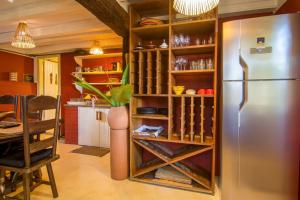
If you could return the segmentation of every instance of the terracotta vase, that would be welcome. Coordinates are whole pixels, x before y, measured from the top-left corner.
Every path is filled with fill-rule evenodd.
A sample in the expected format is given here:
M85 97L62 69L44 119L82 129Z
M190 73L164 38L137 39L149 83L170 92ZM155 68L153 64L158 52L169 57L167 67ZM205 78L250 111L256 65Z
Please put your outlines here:
M108 114L108 122L110 126L110 134L111 154L110 152L111 158L111 178L115 180L123 180L129 178L129 150L128 152L129 145L128 141L129 137L128 133L129 121L128 111L126 105L121 107L112 107Z

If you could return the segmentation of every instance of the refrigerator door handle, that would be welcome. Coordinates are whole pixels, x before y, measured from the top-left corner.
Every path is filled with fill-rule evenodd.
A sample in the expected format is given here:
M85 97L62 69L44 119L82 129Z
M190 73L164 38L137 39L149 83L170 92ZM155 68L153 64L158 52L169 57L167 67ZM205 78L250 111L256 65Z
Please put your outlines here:
M240 49L239 58L239 62L243 70L243 83L242 96L242 100L239 106L239 111L241 111L244 107L248 100L248 81L247 83L248 77L248 66L243 57L242 56L241 51Z

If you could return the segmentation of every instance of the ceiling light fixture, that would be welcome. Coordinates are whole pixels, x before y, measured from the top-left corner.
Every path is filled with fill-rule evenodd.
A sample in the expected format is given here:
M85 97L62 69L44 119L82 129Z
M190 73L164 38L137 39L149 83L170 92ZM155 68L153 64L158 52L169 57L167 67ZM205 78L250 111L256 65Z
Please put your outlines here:
M33 39L30 34L28 26L25 22L20 22L16 30L15 35L13 39L11 44L13 47L20 48L35 48L36 46L33 40Z
M200 15L208 12L212 10L219 4L219 0L174 0L174 2L173 6L176 11L182 14L192 16Z
M98 41L94 41L94 43L89 52L90 54L95 55L99 55L104 54L103 50L100 46L99 42Z

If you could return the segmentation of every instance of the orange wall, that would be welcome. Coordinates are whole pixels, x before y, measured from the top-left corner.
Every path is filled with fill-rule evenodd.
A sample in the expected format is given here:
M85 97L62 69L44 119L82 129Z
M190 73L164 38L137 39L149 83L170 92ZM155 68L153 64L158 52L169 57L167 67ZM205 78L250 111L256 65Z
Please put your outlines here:
M36 95L37 91L37 87L35 83L31 83L23 82L23 75L26 74L33 74L34 64L34 60L31 58L26 57L18 55L0 51L0 95ZM10 82L9 79L9 72L18 72L18 82ZM13 110L11 106L1 105L0 110L5 111ZM20 106L18 110L19 111L20 111ZM18 113L19 116L19 112Z
M75 71L76 64L74 58L75 54L73 53L65 53L61 54L61 99L62 107L61 112L63 120L64 118L65 120L65 124L69 124L66 121L69 119L65 119L65 111L66 110L64 106L70 99L71 98L76 98L80 97L80 93L77 91L72 83L73 83L73 78L71 75L71 73ZM63 124L62 130L65 130L65 128Z
M62 103L64 104L72 98L76 98L80 97L80 93L76 90L73 84L72 84L74 80L72 76L71 77L71 73L75 71L76 63L74 59L75 54L73 53L65 53L61 54L61 75L62 79L61 81L61 85ZM115 57L117 58L109 58L95 59L91 59L83 60L83 66L92 67L98 66L102 65L105 69L109 69L112 62L116 62L117 61L121 62L123 58L119 57ZM112 76L110 77L114 77L116 76ZM87 79L88 81L88 76Z
M61 55L61 90L62 112L62 117L65 118L66 114L66 109L64 106L70 99L71 98L78 98L80 97L80 93L76 90L74 85L73 84L74 79L71 75L71 73L75 71L76 65L77 65L73 57L77 55L73 53L64 53L62 54ZM118 57L119 58L111 58L95 59L83 60L83 66L92 67L103 65L101 66L105 67L109 67L107 68L108 70L111 63L117 61L121 62L122 58ZM95 83L95 78L90 77L86 77L88 81L92 82L94 81ZM104 53L114 53L119 52L121 51L117 51L107 52L107 51ZM99 89L107 90L106 86ZM101 81L101 79L97 79L97 83ZM105 80L104 81L108 78L104 76ZM66 130L64 128L64 126L62 130ZM112 77L117 77L115 76L109 76ZM69 119L65 119L65 121L67 120ZM68 122L65 123L68 124Z
M1 52L0 50L0 80L3 81L7 81L9 80L8 75L9 77L9 72L18 72L18 81L21 82L23 81L23 75L26 74L33 74L34 63L34 59L32 58L22 56L5 52Z
M89 67L93 68L91 67L102 66L103 68L103 70L112 70L112 63L114 62L118 62L122 63L122 57L114 57L112 58L106 58L90 59L84 59L83 62L83 66L85 67Z

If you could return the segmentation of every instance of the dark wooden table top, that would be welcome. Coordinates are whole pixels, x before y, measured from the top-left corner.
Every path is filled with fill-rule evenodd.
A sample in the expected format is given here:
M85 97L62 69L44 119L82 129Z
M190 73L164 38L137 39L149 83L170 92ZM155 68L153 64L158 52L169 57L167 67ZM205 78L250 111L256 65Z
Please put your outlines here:
M23 127L21 124L20 126L9 128L5 128L7 129L0 128L0 144L3 143L4 143L16 140L20 138L21 136L22 138L23 132Z

